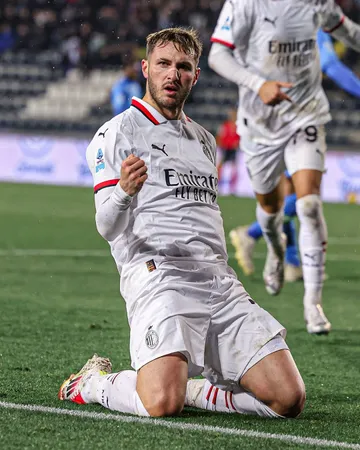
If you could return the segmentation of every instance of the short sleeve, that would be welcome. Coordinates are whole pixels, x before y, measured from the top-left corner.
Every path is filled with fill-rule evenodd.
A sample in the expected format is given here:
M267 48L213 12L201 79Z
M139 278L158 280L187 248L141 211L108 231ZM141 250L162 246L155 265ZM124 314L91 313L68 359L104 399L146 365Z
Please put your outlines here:
M252 26L252 15L253 5L247 0L226 0L220 13L217 24L210 40L214 43L220 43L232 49L247 46L247 44Z
M328 8L326 8L323 14L323 19L322 26L323 30L329 33L335 31L338 27L342 25L345 16L340 6L336 4L334 0L328 0Z
M108 122L99 129L92 140L87 149L86 156L89 168L92 173L95 193L102 189L116 185L119 181L122 161L128 157L131 153L131 146L128 138L125 134L124 130L115 123Z
M342 10L335 0L301 0L305 3L307 3L314 7L317 12L320 16L321 22L320 24L322 29L326 32L330 33L334 31L343 23L344 19L344 14Z

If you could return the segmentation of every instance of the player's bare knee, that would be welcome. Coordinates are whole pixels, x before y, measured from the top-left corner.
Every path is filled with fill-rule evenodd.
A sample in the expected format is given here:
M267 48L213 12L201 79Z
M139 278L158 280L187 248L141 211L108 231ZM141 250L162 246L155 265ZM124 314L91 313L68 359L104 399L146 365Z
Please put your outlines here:
M283 391L280 397L274 401L271 407L276 413L284 417L289 418L295 418L299 416L303 410L305 405L306 395L305 388L302 383L298 383L296 386L292 386L287 389Z
M295 418L299 416L303 410L305 405L306 396L305 389L299 386L298 389L293 391L287 398L285 404L285 410L282 415L289 418Z
M183 396L177 395L174 393L159 393L154 395L144 403L144 407L148 412L150 416L155 417L175 416L180 414L182 412L184 405L184 400Z

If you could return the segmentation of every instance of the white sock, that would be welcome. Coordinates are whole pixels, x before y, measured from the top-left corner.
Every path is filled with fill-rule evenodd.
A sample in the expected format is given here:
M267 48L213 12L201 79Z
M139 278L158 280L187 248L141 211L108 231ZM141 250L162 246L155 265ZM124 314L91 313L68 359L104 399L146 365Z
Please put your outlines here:
M210 382L207 381L194 379L195 380L189 380L188 383L197 383L201 388L195 400L191 405L201 409L220 412L235 413L257 415L264 417L282 418L282 416L278 414L266 405L257 399L254 395L243 390L239 386L239 391L235 393L222 390L213 386Z
M135 371L128 370L106 375L95 375L91 377L87 386L85 386L81 393L83 398L86 403L98 403L111 410L143 416L149 416L136 390L136 383L137 375Z
M267 244L269 250L274 252L278 256L282 258L283 256L283 249L281 243L281 235L283 227L283 209L276 213L272 214L267 213L261 206L258 202L256 209L256 214L257 220L262 230L264 238Z
M299 245L302 262L304 283L305 292L304 297L304 305L315 304L321 304L324 270L325 272L326 248L328 235L325 220L323 214L321 199L318 195L309 195L297 200L296 205L297 214L300 222L299 239Z

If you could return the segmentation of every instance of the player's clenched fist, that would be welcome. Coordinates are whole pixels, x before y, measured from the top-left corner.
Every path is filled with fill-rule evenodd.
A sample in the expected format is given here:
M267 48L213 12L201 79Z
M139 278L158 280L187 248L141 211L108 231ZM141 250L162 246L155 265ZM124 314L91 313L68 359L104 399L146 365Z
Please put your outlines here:
M283 88L288 88L292 87L292 83L273 81L267 81L262 84L258 94L265 105L274 106L280 103L284 100L292 102L291 98L280 89Z
M120 181L119 183L121 187L128 195L133 196L137 194L141 189L148 176L147 175L147 168L144 161L132 154L122 162L121 168Z

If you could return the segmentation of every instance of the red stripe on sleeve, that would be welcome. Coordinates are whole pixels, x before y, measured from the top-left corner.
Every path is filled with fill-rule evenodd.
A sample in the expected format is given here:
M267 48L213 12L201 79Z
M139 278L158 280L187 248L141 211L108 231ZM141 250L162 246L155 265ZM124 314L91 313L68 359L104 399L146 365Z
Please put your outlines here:
M223 40L216 38L212 37L210 42L217 43L221 44L233 50L234 48L235 50L235 45Z
M346 16L342 16L342 17L337 25L330 29L325 29L324 31L327 33L331 33L337 29L344 23L345 17Z
M209 401L210 396L213 389L213 386L211 385L206 397L206 400Z
M100 190L104 188L114 186L118 183L119 179L111 179L113 180L108 180L98 184L94 186L94 192L96 193Z

